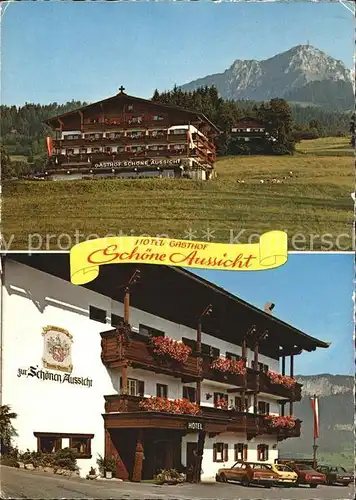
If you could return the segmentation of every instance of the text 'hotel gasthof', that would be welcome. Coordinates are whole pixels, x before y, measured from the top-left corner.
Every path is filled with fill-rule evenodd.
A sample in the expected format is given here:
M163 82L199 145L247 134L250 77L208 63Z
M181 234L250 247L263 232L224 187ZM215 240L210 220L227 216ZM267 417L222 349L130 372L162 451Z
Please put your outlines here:
M299 437L302 423L293 417L294 406L301 398L301 385L294 379L294 358L302 352L328 347L327 343L316 339L271 315L271 306L262 311L215 285L183 269L164 266L126 264L101 267L99 277L83 287L70 284L68 254L40 254L12 254L2 258L2 333L3 399L18 415L16 425L18 436L14 441L20 450L37 450L49 453L68 446L76 449L81 475L86 475L100 454L116 460L116 477L133 481L152 478L159 470L173 468L180 471L201 470L201 480L214 480L218 468L231 466L237 459L272 463L278 456L278 441Z

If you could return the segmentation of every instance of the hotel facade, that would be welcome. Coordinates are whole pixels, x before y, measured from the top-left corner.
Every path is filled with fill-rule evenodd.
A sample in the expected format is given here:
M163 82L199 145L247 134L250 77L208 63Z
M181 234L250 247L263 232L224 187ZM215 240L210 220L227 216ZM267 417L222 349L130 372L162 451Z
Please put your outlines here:
M52 129L54 138L47 137L48 164L44 174L45 178L54 180L88 178L113 177L133 178L152 177L177 178L184 177L200 180L206 180L213 177L216 154L214 139L220 131L201 113L127 95L122 87L117 95L49 119L45 122Z
M123 265L101 266L99 278L84 286L73 286L69 280L69 255L48 254L10 254L2 258L1 308L2 320L2 401L18 414L15 424L18 434L15 443L22 452L27 449L51 452L68 446L76 449L81 475L85 476L100 454L116 460L116 477L131 481L150 479L161 469L176 468L197 480L214 481L217 469L230 466L238 460L273 462L278 456L278 444L282 439L299 438L302 423L293 418L294 407L301 398L302 387L294 380L294 359L300 352L329 347L327 343L317 340L207 281L183 269L151 265Z

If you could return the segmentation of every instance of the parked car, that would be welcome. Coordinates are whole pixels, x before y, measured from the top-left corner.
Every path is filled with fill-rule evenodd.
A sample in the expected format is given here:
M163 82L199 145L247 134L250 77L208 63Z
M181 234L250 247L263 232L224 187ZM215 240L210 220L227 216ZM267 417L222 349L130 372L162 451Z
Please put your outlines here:
M326 481L328 485L339 484L344 486L348 486L354 479L354 474L351 472L347 472L346 469L340 466L330 467L332 466L320 466L316 469L321 473L323 473L326 477Z
M220 482L236 481L245 486L249 486L252 484L257 484L262 485L267 488L269 488L279 480L279 475L273 471L272 466L269 464L249 462L237 462L230 468L222 468L217 471L216 480Z
M303 484L307 484L312 488L316 488L317 486L322 484L326 484L326 476L323 474L315 470L308 464L295 462L289 462L283 465L288 465L293 471L297 473L298 477L297 480L296 485Z
M273 471L277 473L279 477L277 484L285 486L292 486L296 484L298 477L297 473L292 470L288 465L276 463L271 465Z

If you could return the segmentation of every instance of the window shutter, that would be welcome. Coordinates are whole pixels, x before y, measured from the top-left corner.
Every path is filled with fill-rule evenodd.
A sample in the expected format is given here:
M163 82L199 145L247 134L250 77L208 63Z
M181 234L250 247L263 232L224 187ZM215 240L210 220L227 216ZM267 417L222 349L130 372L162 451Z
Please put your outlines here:
M258 445L257 448L257 457L258 461L261 461L261 445Z
M269 458L269 446L267 445L265 445L265 451L264 456L265 454L264 459L267 461Z
M217 445L216 442L213 446L213 462L217 462Z
M234 444L234 460L237 461L238 459L238 444Z
M120 377L120 390L122 390L123 386L123 380L121 375Z
M138 395L142 397L144 396L144 381L138 381Z
M246 444L244 444L243 449L243 458L246 462L248 458L248 445Z
M270 403L266 403L266 414L269 414L270 412Z
M188 391L188 387L184 386L183 387L183 399L189 399Z
M224 445L224 457L223 455L224 462L227 462L228 460L228 445L226 442Z

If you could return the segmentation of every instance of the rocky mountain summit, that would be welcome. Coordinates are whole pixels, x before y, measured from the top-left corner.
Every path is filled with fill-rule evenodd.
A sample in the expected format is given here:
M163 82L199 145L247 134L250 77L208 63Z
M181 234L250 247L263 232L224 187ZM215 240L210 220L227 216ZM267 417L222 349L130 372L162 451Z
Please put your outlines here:
M305 102L317 105L347 109L353 105L353 80L351 72L342 62L331 57L324 52L310 45L299 45L289 50L262 61L252 60L235 60L226 71L201 78L180 86L181 90L190 91L203 86L216 86L222 98L234 100L246 100L263 101L276 97L283 98L295 102Z

